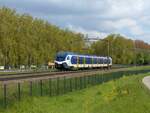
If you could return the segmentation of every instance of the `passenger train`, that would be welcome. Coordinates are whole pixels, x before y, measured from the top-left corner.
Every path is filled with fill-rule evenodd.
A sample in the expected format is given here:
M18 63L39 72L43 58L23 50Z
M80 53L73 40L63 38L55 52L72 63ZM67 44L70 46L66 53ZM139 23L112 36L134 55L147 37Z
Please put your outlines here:
M89 55L82 55L70 52L59 52L58 54L57 52L56 58L54 62L55 62L55 68L57 69L61 69L61 70L65 69L66 70L81 69L96 68L111 68L112 64L112 58L110 57L93 56Z

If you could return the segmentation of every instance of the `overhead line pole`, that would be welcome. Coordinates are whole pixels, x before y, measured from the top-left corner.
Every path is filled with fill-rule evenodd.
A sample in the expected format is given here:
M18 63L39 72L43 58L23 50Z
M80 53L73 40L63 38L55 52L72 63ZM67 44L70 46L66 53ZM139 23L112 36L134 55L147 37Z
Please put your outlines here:
M136 47L135 40L133 40L134 50L135 59L134 60L134 65L136 68L136 61L137 63L136 58Z
M110 45L109 40L108 40L98 39L107 43L107 57L109 60L110 50ZM107 62L108 68L109 66L109 62Z

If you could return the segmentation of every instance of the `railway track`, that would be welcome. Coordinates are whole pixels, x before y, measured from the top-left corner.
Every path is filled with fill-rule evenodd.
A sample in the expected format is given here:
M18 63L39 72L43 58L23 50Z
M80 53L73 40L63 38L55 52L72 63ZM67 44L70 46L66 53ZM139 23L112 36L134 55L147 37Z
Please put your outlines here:
M20 76L18 77L22 76L26 76L30 75L35 76L39 75L44 74L56 73L60 73L60 71L46 71L48 72L43 71L45 72L36 72L26 73L22 73L10 74L6 74L2 75L1 73L0 78L2 78L9 77L7 78L11 77L15 77Z
M89 72L89 74L101 72L109 72L113 70L119 70L122 68L114 68L110 70L104 70L96 69L86 70L72 71L67 71L57 72L39 73L21 74L23 75L19 74L16 75L12 74L14 75L0 76L0 82L14 81L14 80L18 81L16 80L24 80L29 79L27 80L33 79L44 78L49 77L62 76L66 75L64 76L69 76L73 74L74 75L81 74L85 73L83 74L88 74Z
M6 74L4 73L4 74L0 74L0 78L3 78L3 77L11 77L14 76L15 77L15 76L26 76L26 75L29 75L32 74L32 75L47 74L47 73L59 73L63 71L54 70L54 71L39 71L39 72L19 72L19 73L11 73L10 74L8 73L8 74ZM124 68L123 67L112 67L112 69ZM90 72L91 70L100 70L100 69L90 69ZM78 71L83 71L83 70L78 70ZM69 72L73 72L73 71L69 71ZM89 70L89 69L88 69ZM67 71L68 72L68 71Z
M50 76L61 75L75 73L79 73L79 71L75 72L76 71L65 71L61 72L54 72L44 73L40 73L36 74L38 73L30 74L16 75L6 76L0 77L0 81L4 81L13 80L17 80L30 78L34 78L45 77Z
M6 73L0 74L0 77L9 76L23 75L31 74L35 74L46 73L55 72L59 72L57 71L34 71L36 72L33 71L29 72L22 72L14 73L10 73L4 74Z

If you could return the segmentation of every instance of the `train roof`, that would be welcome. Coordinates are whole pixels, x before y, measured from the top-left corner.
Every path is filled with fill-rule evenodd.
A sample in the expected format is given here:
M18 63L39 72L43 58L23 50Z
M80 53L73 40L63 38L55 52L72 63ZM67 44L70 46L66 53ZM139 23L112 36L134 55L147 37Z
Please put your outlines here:
M79 54L72 52L59 52L58 51L57 56L61 56L74 55L87 57L97 57L106 58L108 56L101 56L89 55L83 55L85 54L81 55L83 54ZM109 58L111 58L110 56Z
M58 52L57 55L74 55L74 53L72 52Z

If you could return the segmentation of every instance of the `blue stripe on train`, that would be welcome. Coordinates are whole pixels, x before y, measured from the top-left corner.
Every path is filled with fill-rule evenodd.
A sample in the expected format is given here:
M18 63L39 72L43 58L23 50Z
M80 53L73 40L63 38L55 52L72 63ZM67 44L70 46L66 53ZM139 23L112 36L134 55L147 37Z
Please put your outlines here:
M93 59L93 63L96 64L103 64L104 63L105 64L110 63L110 59L108 60L109 59L98 58L94 58L87 57L79 56L79 59L77 57L78 56L72 56L71 59L71 63L73 64L77 64L77 60L80 60L79 61L79 64L84 64L84 57L85 59L85 64L92 64L92 59Z

